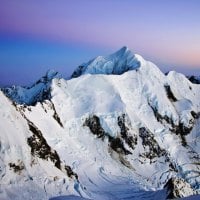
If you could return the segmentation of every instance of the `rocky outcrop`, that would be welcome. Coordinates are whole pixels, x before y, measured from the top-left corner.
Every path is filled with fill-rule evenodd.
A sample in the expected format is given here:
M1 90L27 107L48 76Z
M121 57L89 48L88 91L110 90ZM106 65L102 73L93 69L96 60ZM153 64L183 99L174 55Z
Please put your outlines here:
M15 163L9 163L9 166L11 170L12 168L14 172L20 174L23 169L24 171L25 167L23 161L19 160Z
M85 120L85 122L83 125L88 127L93 134L97 136L97 138L99 138L104 139L106 136L108 139L109 143L109 147L112 156L112 151L116 152L118 155L119 161L126 166L129 167L129 164L124 157L126 155L133 154L125 147L124 143L126 143L129 141L131 142L130 144L132 145L132 141L126 134L127 129L124 124L123 117L122 119L120 115L118 118L118 124L120 128L121 132L121 135L116 137L111 137L109 133L106 133L102 126L101 126L99 117L95 115L93 115L91 116ZM123 116L125 116L124 114Z
M43 136L41 131L31 122L28 119L28 123L30 131L34 134L26 140L28 144L31 148L31 153L32 155L40 158L45 160L49 160L54 163L55 167L64 172L68 175L68 177L72 178L75 177L78 181L78 175L74 172L72 170L70 166L66 165L61 161L59 156L57 152L50 147L47 142Z
M99 117L95 116L97 115L92 115L94 116L91 116L85 120L85 124L84 122L83 126L87 126L93 134L97 136L99 138L101 138L105 136L106 135L107 135L103 128L102 127L100 123L100 121Z
M167 197L167 199L171 199L182 198L188 196L195 195L196 193L192 187L191 187L189 183L187 183L184 179L180 178L170 178L164 187L166 191Z
M56 151L51 148L47 143L47 142L43 136L41 131L32 123L29 121L28 123L30 131L34 134L26 140L28 144L31 148L31 152L33 156L36 156L43 159L47 160L51 160L55 165L58 169L61 169L61 162L59 156Z
M137 136L134 134L131 135L129 132L129 128L126 125L126 116L127 115L123 114L122 115L118 117L118 125L120 129L120 132L121 136L128 145L128 146L134 150L136 145L137 145Z
M162 123L165 127L167 123L167 126L171 132L179 136L181 140L181 142L183 146L187 146L187 142L185 136L189 134L192 130L194 126L195 122L195 120L199 118L199 116L196 112L192 111L191 112L191 119L189 121L189 126L185 126L184 123L180 122L182 121L180 119L178 124L175 124L172 118L166 115L161 115L158 110L157 107L153 106L149 103L149 105L153 111L154 115L158 122ZM174 100L170 100L172 101L176 100L171 97Z
M191 75L193 76L187 76L188 79L194 84L200 84L200 76L195 76Z
M141 154L141 156L149 159L152 160L155 158L159 158L159 157L167 155L166 151L160 147L156 140L155 140L154 136L147 128L143 127L142 127L140 128L139 129L139 135L142 140L142 144L146 152Z
M174 95L171 90L171 87L168 85L164 85L164 87L166 91L167 97L168 97L170 101L175 102L177 101L177 99Z

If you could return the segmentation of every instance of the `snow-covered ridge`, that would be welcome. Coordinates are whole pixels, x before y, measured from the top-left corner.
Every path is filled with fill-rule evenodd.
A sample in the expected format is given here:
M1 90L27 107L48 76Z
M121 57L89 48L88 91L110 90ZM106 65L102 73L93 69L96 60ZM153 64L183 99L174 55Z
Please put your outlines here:
M140 55L134 54L126 47L122 47L121 49L114 53L108 56L99 56L91 60L87 63L85 63L81 65L73 72L72 77L73 78L78 77L84 74L115 74L119 75L130 70L133 70L139 68L140 66L145 64L145 61Z
M154 74L157 76L164 76L164 74L159 70L157 66L150 62L145 60L143 57L137 54L133 54L132 51L125 46L119 50L112 54L108 56L99 56L93 59L87 63L80 65L73 73L71 77L73 78L78 77L85 74L98 75L96 74L113 75L120 75L126 72L134 70L136 71L140 69L142 71L148 73ZM60 73L54 70L48 70L46 74L33 84L30 86L15 86L3 88L1 89L5 95L15 102L20 104L33 105L37 103L51 98L51 84L53 79L59 79L63 77ZM193 83L199 84L200 77L194 76L188 76L187 78Z
M183 197L200 193L200 179L199 175L200 169L200 147L199 143L200 131L200 86L191 82L183 75L173 71L165 75L153 63L146 61L139 56L131 54L127 48L123 48L109 57L126 63L114 65L115 70L123 70L127 63L140 63L136 67L119 75L103 73L84 73L81 77L66 80L54 72L50 72L30 87L25 87L19 90L10 88L2 91L13 101L10 101L0 90L0 184L0 199L58 199L55 197L72 198L79 195L81 199L106 200L138 199L143 200L150 199L155 200ZM95 62L89 66L100 69L104 72L111 69L105 67L105 61L101 65ZM122 60L118 58L122 55Z
M30 86L25 87L19 86L15 86L4 88L2 88L2 91L12 100L17 103L22 104L33 105L37 103L38 102L43 101L50 98L50 94L49 92L51 84L51 81L55 78L61 78L62 76L61 74L54 70L49 70L45 75L33 84Z

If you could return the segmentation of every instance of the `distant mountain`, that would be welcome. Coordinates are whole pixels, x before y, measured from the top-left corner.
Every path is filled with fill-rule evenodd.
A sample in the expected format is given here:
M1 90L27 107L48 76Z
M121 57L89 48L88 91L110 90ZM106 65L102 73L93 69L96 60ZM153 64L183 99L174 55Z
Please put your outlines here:
M193 76L187 76L187 77L192 83L196 84L200 84L200 76L196 76L192 75Z
M53 70L49 70L44 76L35 83L33 85L26 87L18 86L14 86L10 87L2 88L2 90L5 94L5 95L11 99L15 102L19 104L23 104L32 105L37 104L35 103L43 101L46 99L50 99L50 91L51 83L54 78L60 78L63 76L57 72Z
M68 80L63 79L59 73L51 71L30 87L23 87L17 86L10 88L2 88L3 94L0 90L0 199L92 199L96 200L153 199L170 199L200 194L200 145L199 141L200 135L200 85L194 84L183 75L174 71L170 72L166 75L161 72L157 66L138 55L132 53L126 46L115 53L105 57L100 56L77 68L72 75L72 79Z

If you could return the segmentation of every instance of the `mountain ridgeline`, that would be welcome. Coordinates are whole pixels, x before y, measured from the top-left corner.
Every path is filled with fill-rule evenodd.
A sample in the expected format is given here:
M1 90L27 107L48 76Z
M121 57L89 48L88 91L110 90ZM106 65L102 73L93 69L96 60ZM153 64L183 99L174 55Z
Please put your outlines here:
M172 70L167 74L163 74L157 66L138 55L131 52L126 46L109 56L99 56L79 66L73 73L70 80L64 79L59 73L51 70L34 84L28 87L15 86L1 89L0 98L0 199L72 199L92 199L96 200L119 199L135 199L139 200L150 199L154 200L179 198L200 194L200 100L200 92L199 77L195 76L187 77Z

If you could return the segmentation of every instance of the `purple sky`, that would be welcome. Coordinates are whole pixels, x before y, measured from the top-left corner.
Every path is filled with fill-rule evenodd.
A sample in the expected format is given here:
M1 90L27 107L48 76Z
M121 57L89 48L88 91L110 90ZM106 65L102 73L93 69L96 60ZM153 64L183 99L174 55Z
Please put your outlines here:
M70 75L76 66L98 55L106 55L113 52L126 45L134 52L142 55L145 59L150 60L157 64L163 71L174 70L188 74L200 74L200 0L29 0L0 0L0 85L15 84L27 84L33 82L45 73L47 69L53 68L63 73L66 77Z

